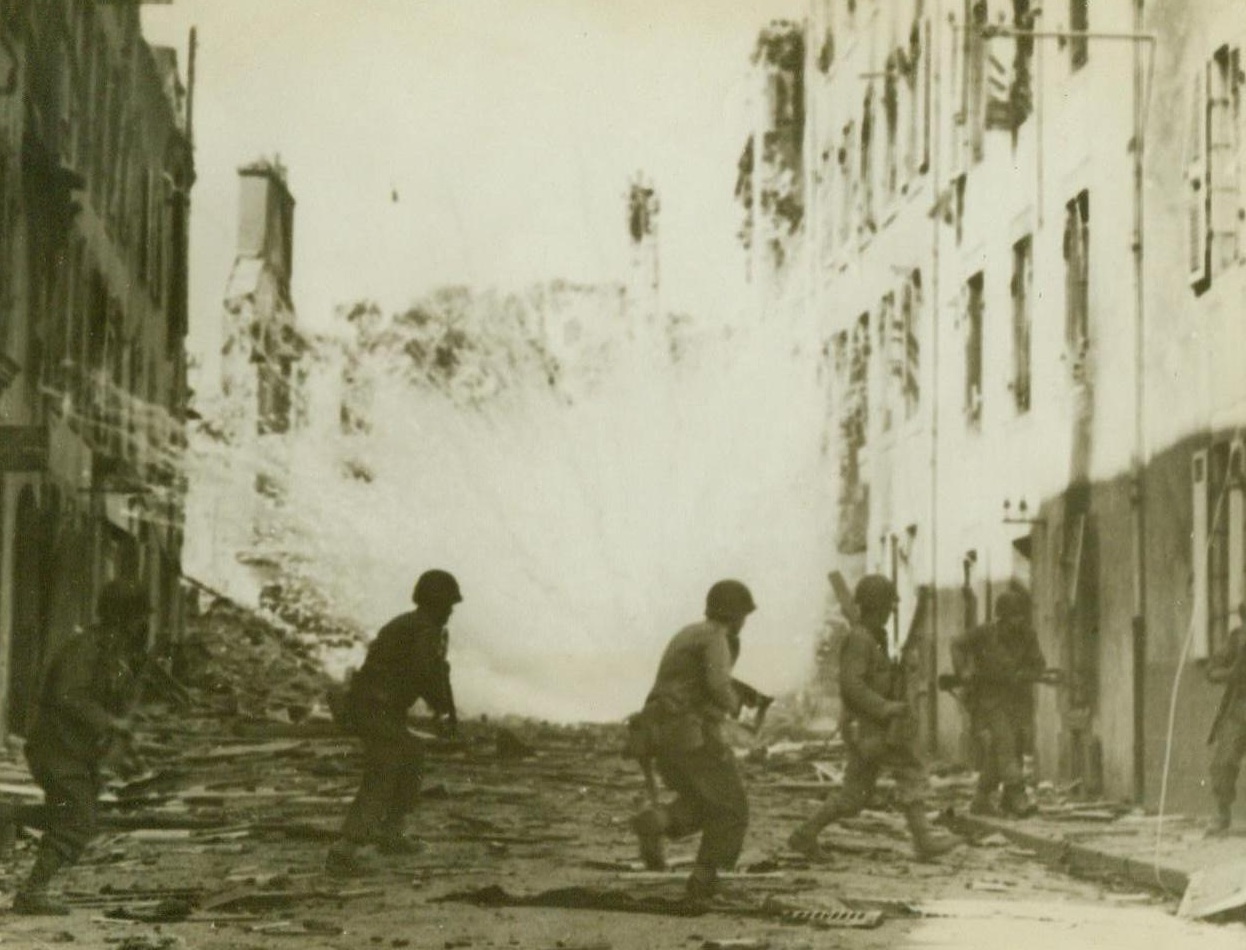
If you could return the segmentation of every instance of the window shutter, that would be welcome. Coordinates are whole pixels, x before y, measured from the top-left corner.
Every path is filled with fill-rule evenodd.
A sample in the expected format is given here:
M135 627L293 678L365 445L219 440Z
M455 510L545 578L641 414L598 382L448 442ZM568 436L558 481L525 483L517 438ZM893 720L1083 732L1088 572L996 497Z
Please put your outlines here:
M1211 77L1208 84L1207 151L1211 271L1212 275L1231 265L1237 256L1238 209L1237 134L1234 101L1236 50L1226 45L1218 50L1209 65Z
M1188 279L1192 286L1201 284L1209 278L1208 220L1209 194L1209 177L1207 141L1208 91L1208 67L1201 67L1196 70L1191 83L1190 112L1187 146L1187 259Z
M1209 652L1208 633L1208 486L1207 475L1208 453L1204 450L1193 453L1191 465L1192 507L1191 560L1192 568L1192 606L1191 625L1192 631L1191 654L1192 658L1206 658Z

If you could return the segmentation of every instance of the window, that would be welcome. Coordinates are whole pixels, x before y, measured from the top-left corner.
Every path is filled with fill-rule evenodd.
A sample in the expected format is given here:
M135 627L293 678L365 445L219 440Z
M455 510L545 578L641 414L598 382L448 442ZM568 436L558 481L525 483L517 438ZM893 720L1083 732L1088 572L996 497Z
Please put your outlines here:
M1069 30L1073 33L1087 33L1089 29L1089 19L1088 14L1089 0L1069 0ZM1070 38L1070 66L1072 71L1077 71L1088 62L1089 45L1088 38L1084 36Z
M1230 527L1227 509L1229 448L1226 443L1214 445L1208 455L1208 471L1209 531L1207 551L1208 609L1208 640L1212 652L1218 651L1225 643L1230 625L1230 611L1235 608L1228 602L1229 574L1229 547Z
M839 181L841 205L838 221L838 239L840 244L847 244L852 237L857 195L857 178L852 165L852 160L855 153L855 130L853 122L849 122L843 129L841 146L839 152Z
M1239 237L1242 216L1241 187L1242 88L1243 84L1241 55L1238 48L1223 45L1213 56L1208 68L1208 94L1206 124L1207 167L1205 174L1208 184L1210 277L1232 264L1241 256Z
M1089 343L1089 192L1084 190L1067 203L1063 250L1066 269L1066 350L1072 361L1075 378L1080 379Z
M1240 440L1233 443L1222 442L1194 454L1192 461L1192 508L1193 624L1194 637L1192 652L1197 657L1206 657L1224 649L1229 631L1237 624L1237 612L1246 599L1246 482L1243 477L1246 450Z
M982 398L984 287L983 273L979 272L969 279L966 285L964 322L965 326L965 366L964 409L967 423L971 429L980 429L982 413Z
M892 428L893 419L900 401L900 390L904 372L903 331L896 309L894 294L888 293L882 299L879 309L877 322L879 341L879 350L882 363L881 408L881 427L884 432Z
M903 113L907 118L907 124L904 166L905 176L911 179L929 168L929 128L928 124L930 83L930 57L924 52L930 48L930 22L915 19L911 27L908 50L903 59L904 82L907 111Z
M1198 291L1205 287L1210 275L1208 245L1208 211L1209 173L1207 145L1207 98L1205 69L1197 68L1191 80L1189 98L1190 102L1185 153L1187 190L1186 195L1186 215L1187 271L1190 284Z
M1032 65L1034 54L1034 38L1023 35L1016 38L1012 82L1010 92L1014 127L1019 127L1033 111ZM1034 13L1031 0L1013 0L1013 27L1022 33L1031 33L1035 27Z
M1031 308L1033 272L1031 237L1027 236L1013 245L1013 269L1011 283L1013 326L1013 371L1010 385L1015 407L1018 413L1028 412L1031 405Z
M884 193L889 202L896 197L899 184L898 134L899 122L899 99L898 64L894 53L888 60L884 87L883 102L886 138L884 162Z
M986 96L987 42L983 32L989 24L987 0L965 0L965 21L968 27L964 32L965 73L962 94L963 98L962 113L967 126L969 155L972 162L981 161L984 155L984 135Z
M859 161L860 200L861 206L860 222L863 232L873 232L876 228L874 216L873 187L873 164L872 145L874 120L873 115L873 88L872 83L867 89L863 104Z
M861 315L850 334L840 334L835 341L836 372L837 388L840 394L838 418L840 441L837 549L843 554L862 553L866 550L869 515L869 484L864 455L868 441L869 419L869 374L870 352L869 313Z
M922 306L922 279L920 270L914 270L904 285L901 300L901 319L905 351L903 389L906 419L914 419L920 407L920 330Z

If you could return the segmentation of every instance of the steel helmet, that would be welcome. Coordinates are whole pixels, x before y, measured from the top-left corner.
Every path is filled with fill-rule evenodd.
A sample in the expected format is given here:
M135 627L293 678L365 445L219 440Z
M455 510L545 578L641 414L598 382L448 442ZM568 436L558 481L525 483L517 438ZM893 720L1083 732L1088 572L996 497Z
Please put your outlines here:
M854 600L859 609L863 611L890 611L897 602L897 595L895 587L891 580L882 575L872 574L862 577L856 586L854 593Z
M756 605L747 586L738 580L728 579L716 582L709 590L707 595L705 613L708 618L717 620L730 621L741 619L756 609Z
M995 600L995 615L997 619L1024 619L1029 615L1031 607L1030 597L1021 587L1013 586L1004 591Z
M439 569L430 569L419 576L413 591L412 598L415 604L422 607L449 607L463 600L458 583L455 577L447 571Z

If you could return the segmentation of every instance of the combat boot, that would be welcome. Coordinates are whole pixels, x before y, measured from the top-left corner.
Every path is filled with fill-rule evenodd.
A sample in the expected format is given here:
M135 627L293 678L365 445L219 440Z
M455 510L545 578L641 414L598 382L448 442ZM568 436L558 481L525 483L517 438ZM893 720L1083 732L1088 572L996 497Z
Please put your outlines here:
M924 807L920 805L911 805L905 811L906 822L911 836L916 857L920 860L933 860L953 850L959 844L958 840L949 835L935 832L930 825Z
M1228 835L1231 825L1231 805L1222 802L1217 804L1217 811L1216 815L1209 824L1206 833L1206 837L1222 837Z
M719 892L719 883L716 869L712 867L706 867L697 865L693 870L686 883L685 892L689 902L701 904L711 901Z
M66 916L69 912L68 907L51 899L48 893L48 885L57 871L67 863L57 852L45 845L38 852L35 863L28 876L15 895L12 906L12 912L16 914L46 916Z
M642 810L631 818L630 825L637 837L640 856L645 868L652 871L666 870L664 839L669 822L666 810L659 805Z
M796 828L787 839L787 848L815 862L827 863L832 857L823 849L818 840L818 836L822 829L845 815L836 801L827 801L812 816Z
M969 807L969 814L984 817L997 817L1000 813L993 800L993 795L989 792L984 792L980 790L974 793L975 795Z
M65 916L69 914L69 909L66 905L56 902L49 896L47 886L35 888L23 888L15 894L11 910L13 914L36 916Z
M1036 813L1037 809L1027 798L1024 786L1019 784L1011 785L1005 786L1002 798L1001 809L1006 816L1017 818L1024 818L1029 817Z
M325 871L330 875L341 878L356 877L366 874L366 868L359 862L354 845L346 842L338 842L332 846L326 856L325 865Z

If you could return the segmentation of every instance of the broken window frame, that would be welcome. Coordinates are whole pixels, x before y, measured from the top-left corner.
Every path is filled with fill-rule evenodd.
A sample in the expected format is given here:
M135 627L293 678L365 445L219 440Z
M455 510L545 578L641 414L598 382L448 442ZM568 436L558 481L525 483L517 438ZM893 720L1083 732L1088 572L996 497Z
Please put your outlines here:
M1090 190L1084 189L1066 204L1066 216L1064 232L1065 288L1065 345L1074 381L1083 381L1084 366L1090 347Z
M1240 232L1242 212L1241 180L1242 120L1242 66L1239 48L1225 44L1218 48L1207 63L1206 139L1204 143L1206 158L1207 208L1208 278L1214 280L1216 275L1234 264L1241 256Z
M1069 0L1069 33L1088 33L1090 29L1089 10L1091 0ZM1085 36L1069 36L1070 72L1075 73L1084 67L1089 61L1089 39Z
M901 388L896 381L902 378L903 358L897 338L897 331L899 322L896 295L889 291L882 297L878 310L877 326L879 339L879 350L881 367L879 393L880 401L880 429L885 433L893 429Z
M913 420L920 411L921 397L920 361L921 357L922 295L921 269L914 269L904 283L901 299L901 318L905 351L902 389L906 420Z
M965 364L963 409L967 426L973 432L981 429L983 410L983 336L985 309L984 272L978 271L965 282L964 326Z
M1012 250L1013 268L1010 286L1012 301L1012 315L1013 373L1009 387L1012 391L1014 407L1019 415L1030 411L1032 404L1032 316L1033 284L1033 235L1027 234L1014 244Z
M883 188L885 199L888 204L894 202L900 191L899 132L900 96L897 56L894 50L886 65L882 100L885 131L885 146L883 168Z

